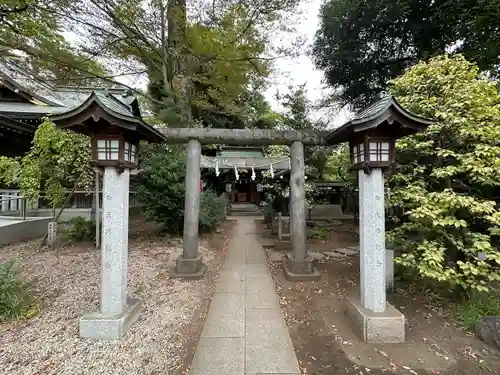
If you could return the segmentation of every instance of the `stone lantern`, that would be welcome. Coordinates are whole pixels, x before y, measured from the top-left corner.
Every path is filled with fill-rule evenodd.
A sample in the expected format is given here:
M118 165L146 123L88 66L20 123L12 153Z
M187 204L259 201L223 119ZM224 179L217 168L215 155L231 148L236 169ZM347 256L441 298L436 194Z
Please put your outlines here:
M375 343L396 343L404 341L404 316L386 301L386 284L385 273L386 261L385 232L384 179L383 170L395 164L395 141L399 138L424 130L433 122L413 115L401 107L393 97L385 97L359 113L353 119L333 131L327 138L329 144L349 141L352 167L358 174L359 194L360 271L360 297L350 297L348 313L360 332L365 341Z
M136 168L138 163L138 145L141 140L160 143L166 139L161 133L143 121L135 106L130 105L125 101L121 101L119 96L100 91L93 91L82 104L66 112L52 116L51 120L60 127L90 136L94 164L103 172L103 199L100 306L99 311L86 314L80 319L80 337L102 340L120 339L137 318L140 310L140 301L127 296L129 190L130 170Z

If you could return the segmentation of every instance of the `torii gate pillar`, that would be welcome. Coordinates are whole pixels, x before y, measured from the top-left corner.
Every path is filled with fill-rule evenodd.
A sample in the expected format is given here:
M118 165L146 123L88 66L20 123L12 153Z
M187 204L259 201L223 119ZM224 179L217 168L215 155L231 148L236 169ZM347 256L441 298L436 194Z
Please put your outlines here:
M303 143L299 141L294 141L290 147L291 161L290 188L290 204L291 208L290 217L290 228L292 248L292 253L287 255L284 265L285 276L291 281L309 281L319 279L321 275L313 265L313 260L307 251L307 237L305 201L305 171L304 148Z
M202 261L202 257L198 251L199 220L200 202L200 185L201 173L200 169L201 159L201 143L197 140L192 139L188 142L186 175L185 182L186 191L185 194L185 208L183 238L183 251L176 261L175 271L173 272L172 277L179 277L189 279L201 279L205 275L206 267Z

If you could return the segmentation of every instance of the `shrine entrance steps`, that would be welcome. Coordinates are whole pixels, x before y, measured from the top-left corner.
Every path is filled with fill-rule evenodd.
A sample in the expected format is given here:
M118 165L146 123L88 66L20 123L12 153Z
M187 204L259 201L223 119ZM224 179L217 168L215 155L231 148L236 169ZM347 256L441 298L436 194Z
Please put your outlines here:
M232 203L231 206L231 216L245 217L250 216L260 216L263 214L262 213L257 205L252 203Z
M260 243L254 218L238 217L229 245L227 256L216 285L216 289L201 334L190 371L190 375L216 375L275 374L300 375L298 364L286 324L282 315L273 280L266 261L264 251Z

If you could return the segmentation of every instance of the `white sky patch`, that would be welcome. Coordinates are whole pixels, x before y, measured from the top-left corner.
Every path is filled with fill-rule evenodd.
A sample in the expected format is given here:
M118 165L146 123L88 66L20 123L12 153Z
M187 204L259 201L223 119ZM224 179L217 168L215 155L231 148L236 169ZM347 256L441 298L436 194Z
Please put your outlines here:
M446 53L450 53L450 54L455 52L463 46L464 42L464 40L459 40L454 43L451 44L445 48Z
M271 103L273 109L277 111L283 111L275 97L276 93L284 94L288 92L288 86L297 86L305 83L309 99L314 103L327 95L330 91L322 82L324 77L323 73L315 68L312 60L308 53L314 40L314 37L319 25L319 14L322 0L310 0L301 3L299 7L299 12L303 15L294 26L296 30L293 34L287 34L277 35L274 39L279 41L286 40L291 44L297 37L301 37L306 38L307 50L298 57L289 57L275 60L275 68L276 72L272 78L272 85L266 90L265 95L266 99ZM322 119L328 122L331 127L336 127L341 125L348 120L350 113L346 110L341 110L333 114L326 110L312 112L313 119Z

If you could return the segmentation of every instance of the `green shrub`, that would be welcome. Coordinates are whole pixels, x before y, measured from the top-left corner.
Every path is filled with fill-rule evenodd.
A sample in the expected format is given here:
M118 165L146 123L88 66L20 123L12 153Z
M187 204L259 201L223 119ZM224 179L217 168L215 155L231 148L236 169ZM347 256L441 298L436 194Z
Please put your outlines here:
M315 227L308 228L308 238L310 239L314 239L323 240L327 239L329 231L328 227L318 226L313 226Z
M141 166L143 172L136 188L137 194L142 204L142 212L146 218L162 224L164 230L171 233L181 233L183 229L184 217L185 187L186 157L185 148L180 146L172 146L159 145L149 148L143 159ZM201 193L199 221L200 231L205 232L215 229L218 221L224 218L227 202L227 198L218 196L212 191L208 190Z
M200 205L199 226L200 232L207 232L211 231L215 229L219 221L224 218L227 205L227 199L224 195L220 196L217 196L216 193L210 190L205 190L207 191L202 192L200 198Z
M466 328L473 329L475 322L484 317L492 315L495 316L500 316L500 299L496 296L490 293L474 293L471 297L464 302L459 308L458 314L458 318L461 324Z
M34 298L32 297L29 285L22 280L19 268L14 261L9 261L0 265L0 321L20 319L21 318L29 318L33 316L37 313L37 306Z
M96 237L96 222L92 220L88 220L81 216L77 216L70 219L68 226L65 230L63 234L67 241L71 242L94 241Z
M183 228L185 189L186 154L184 149L179 146L173 146L157 145L151 147L143 159L141 165L143 172L136 187L137 195L142 204L142 211L144 215L148 220L152 220L162 224L164 230L171 233L180 233Z
M391 231L387 233L387 240L402 254L394 260L406 267L417 269L421 277L456 286L468 292L474 291L487 292L490 282L500 281L500 253L497 247L500 236L500 206L495 198L500 187L499 155L500 151L500 92L497 84L480 73L478 67L468 62L460 55L437 57L418 63L390 83L390 93L396 96L403 107L416 115L436 119L435 123L429 126L424 132L397 141L397 164L402 165L387 179L390 190L389 208L396 214L392 218Z

